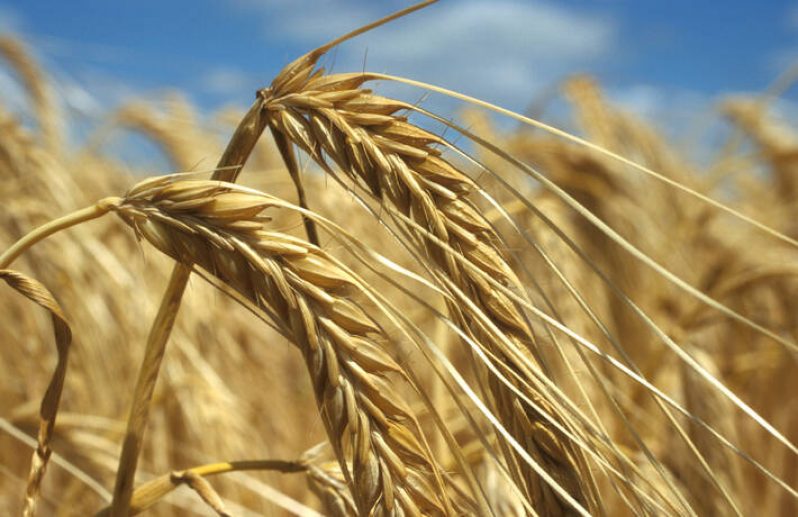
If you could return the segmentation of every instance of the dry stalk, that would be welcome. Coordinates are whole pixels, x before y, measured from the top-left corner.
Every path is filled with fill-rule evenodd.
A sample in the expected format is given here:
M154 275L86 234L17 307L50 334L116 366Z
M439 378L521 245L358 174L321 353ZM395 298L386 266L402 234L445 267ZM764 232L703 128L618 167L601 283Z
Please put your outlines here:
M130 507L130 515L136 515L150 508L182 484L186 484L197 491L203 499L218 503L219 499L208 483L207 477L242 471L274 471L286 474L308 472L310 467L299 461L265 460L252 460L217 463L202 465L160 476L138 486L134 492ZM94 517L107 517L111 511L109 506L96 513ZM216 510L220 505L210 505Z
M58 357L56 367L41 403L39 413L39 427L37 443L32 459L26 489L23 516L30 517L35 514L36 500L40 491L41 483L52 452L50 446L60 402L67 366L68 354L72 339L71 331L61 308L47 289L38 282L18 272L6 269L0 269L0 279L18 292L45 309L51 314Z
M544 373L537 358L533 336L519 307L508 297L492 288L481 275L460 266L450 253L430 242L424 234L428 232L461 254L475 266L504 285L523 293L523 287L507 262L499 237L467 196L474 188L473 181L443 158L436 146L445 144L441 138L411 124L397 112L412 108L406 103L375 95L361 86L370 78L367 74L326 74L315 66L326 47L308 54L288 65L263 92L270 127L275 134L287 139L307 153L328 172L333 173L333 164L364 186L381 202L388 202L417 224L405 226L418 237L417 243L435 265L478 305L514 346L504 346L503 340L480 327L461 307L450 303L450 310L455 318L509 368L538 386ZM513 435L571 496L584 507L592 505L590 479L581 453L566 437L534 410L522 407L504 385L493 377L489 381L497 412ZM547 516L570 512L570 506L530 468L521 460L508 455L508 460L519 469L519 481L536 511ZM543 388L533 394L534 401L555 419L568 427Z
M123 517L127 515L134 484L135 472L146 426L150 403L164 353L191 271L191 261L176 263L169 281L156 317L149 334L144 357L139 373L133 395L127 429L117 472L112 509L112 517ZM212 177L217 180L235 181L265 127L265 119L262 115L262 99L259 97L241 121L218 164L217 170Z
M261 211L276 203L275 199L251 190L237 189L232 184L209 181L154 179L136 186L114 210L143 238L182 264L195 264L209 272L270 314L278 328L301 349L310 373L321 417L361 515L448 515L453 513L437 464L430 455L413 412L388 381L387 373L402 374L402 368L382 349L388 338L381 329L351 298L360 288L355 280L316 247L292 236L263 230Z

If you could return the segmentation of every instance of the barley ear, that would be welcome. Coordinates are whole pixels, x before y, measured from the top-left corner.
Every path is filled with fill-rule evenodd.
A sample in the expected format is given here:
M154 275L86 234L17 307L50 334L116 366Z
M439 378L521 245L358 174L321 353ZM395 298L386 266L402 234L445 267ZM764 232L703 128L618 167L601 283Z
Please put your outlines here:
M369 78L368 74L325 74L315 67L317 57L292 62L263 93L270 127L314 159L330 175L339 170L360 184L363 190L388 207L409 233L417 238L410 241L445 280L441 280L452 292L452 299L470 303L448 303L454 321L502 363L502 367L533 387L532 399L544 413L517 403L515 393L492 375L487 384L494 408L513 436L551 476L559 486L551 486L534 469L507 447L506 454L519 486L524 489L536 510L548 515L569 512L574 505L558 492L564 491L583 508L596 505L595 488L583 453L563 428L576 435L581 433L540 379L546 375L537 344L520 305L491 286L484 276L489 276L523 297L525 292L506 255L500 236L469 197L478 187L461 169L446 160L439 148L448 145L442 138L410 123L401 112L412 108L407 103L377 95L362 86Z
M312 382L318 410L359 514L456 515L456 505L445 485L443 471L430 452L415 414L396 388L394 376L408 378L385 350L391 338L356 300L363 289L358 280L322 250L299 238L264 229L260 211L282 203L267 195L229 183L193 180L172 181L168 179L148 181L132 189L115 212L143 238L179 262L190 262L220 280L268 314L274 324L303 354Z

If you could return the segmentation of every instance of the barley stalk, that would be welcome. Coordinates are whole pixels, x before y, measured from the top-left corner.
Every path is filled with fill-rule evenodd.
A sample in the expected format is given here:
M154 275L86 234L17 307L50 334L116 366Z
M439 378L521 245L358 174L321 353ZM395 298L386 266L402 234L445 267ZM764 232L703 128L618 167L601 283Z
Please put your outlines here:
M148 509L182 484L188 481L235 472L248 471L275 471L287 474L305 472L309 470L309 466L301 462L296 462L277 460L252 460L215 463L198 466L160 476L138 486L134 492L130 507L130 514L136 515ZM108 517L110 510L110 506L96 513L94 517Z

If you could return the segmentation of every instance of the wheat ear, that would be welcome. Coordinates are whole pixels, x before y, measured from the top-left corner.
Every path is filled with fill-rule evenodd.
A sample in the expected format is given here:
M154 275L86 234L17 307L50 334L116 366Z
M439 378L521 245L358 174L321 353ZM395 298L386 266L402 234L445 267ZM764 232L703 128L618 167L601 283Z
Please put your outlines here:
M462 292L468 293L477 305L516 347L511 351L495 336L481 328L458 307L450 303L450 310L466 329L487 345L506 367L526 377L533 377L545 375L535 355L534 338L519 307L503 294L493 289L482 277L459 265L448 252L431 243L424 235L428 232L461 254L478 268L512 289L523 292L522 286L501 250L501 241L488 222L466 196L476 188L467 176L443 158L435 146L444 143L441 138L408 122L399 112L412 108L405 103L376 95L361 86L369 77L365 74L326 74L315 66L321 52L314 51L287 66L263 93L269 128L306 152L326 170L332 174L333 164L366 187L379 201L388 202L417 224L408 226L425 253ZM515 437L570 495L583 505L587 505L590 488L584 460L567 438L535 411L521 406L501 383L491 379L490 386L497 409ZM533 471L519 462L521 480L536 511L548 515L567 513L569 506ZM533 399L554 418L562 420L546 393L539 389Z
M320 414L361 515L448 515L453 513L438 467L430 455L413 412L387 380L388 373L402 374L402 368L382 349L388 338L378 324L350 298L360 290L356 281L315 246L292 236L263 229L260 212L276 202L271 197L227 183L213 181L154 179L135 187L114 210L143 238L182 264L194 264L209 272L270 314L278 328L302 351L311 376Z

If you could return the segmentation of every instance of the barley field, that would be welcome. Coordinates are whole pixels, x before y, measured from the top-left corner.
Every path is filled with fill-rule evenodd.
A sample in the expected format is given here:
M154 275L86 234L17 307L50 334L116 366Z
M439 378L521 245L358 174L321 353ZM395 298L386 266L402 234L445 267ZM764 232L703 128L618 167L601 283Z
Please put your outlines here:
M788 73L761 95L724 98L715 114L735 129L710 152L711 163L699 164L650 124L612 105L595 78L575 74L556 88L576 132L418 80L362 70L326 70L318 63L341 43L406 16L423 18L425 2L359 28L297 58L254 94L249 111L225 110L206 117L182 95L118 106L78 145L66 137L72 120L57 108L53 80L18 38L0 38L2 64L25 90L28 110L24 119L0 106L0 337L0 508L4 515L272 515L329 516L798 515L798 131L773 119L771 105L795 77ZM169 160L168 171L137 170L115 157L108 142L132 134L147 140ZM456 113L434 113L422 102L394 99L381 88L396 83L459 101ZM217 158L216 167L197 167L208 154Z

